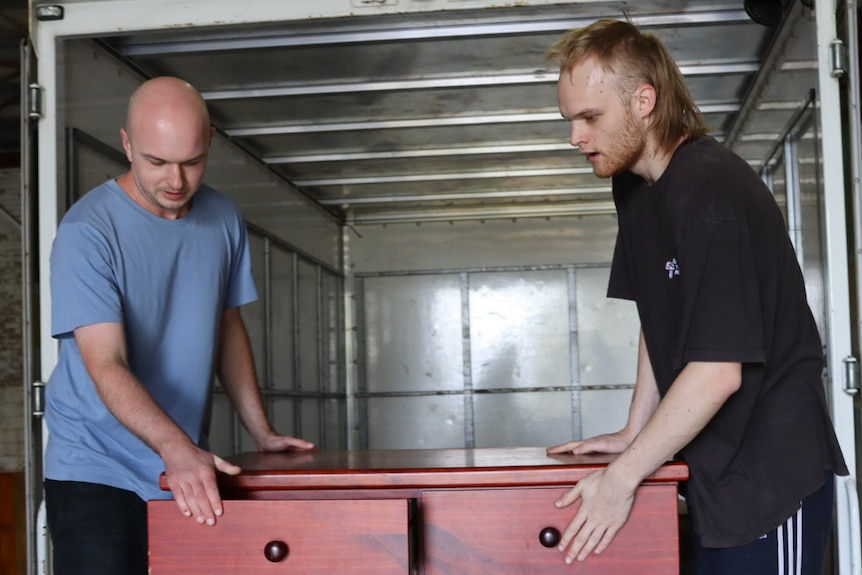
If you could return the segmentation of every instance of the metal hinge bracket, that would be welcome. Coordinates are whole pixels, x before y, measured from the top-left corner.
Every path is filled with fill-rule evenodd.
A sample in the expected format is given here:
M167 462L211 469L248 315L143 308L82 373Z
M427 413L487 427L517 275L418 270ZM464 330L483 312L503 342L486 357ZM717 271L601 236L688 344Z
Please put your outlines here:
M32 415L35 417L40 417L44 416L45 394L45 384L41 382L37 381L32 383L31 388L31 399Z
M856 358L852 356L849 356L843 359L844 367L844 391L849 394L857 394L860 390L859 364Z
M43 113L43 92L42 87L35 83L31 83L28 87L28 94L27 111L29 119L38 119L42 117Z

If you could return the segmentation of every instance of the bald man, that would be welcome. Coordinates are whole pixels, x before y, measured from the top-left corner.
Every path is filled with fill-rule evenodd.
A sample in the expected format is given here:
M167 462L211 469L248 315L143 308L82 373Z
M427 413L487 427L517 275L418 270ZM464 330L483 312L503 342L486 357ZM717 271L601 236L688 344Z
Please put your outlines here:
M56 574L147 575L146 500L174 498L180 511L201 525L214 525L223 510L216 482L216 471L234 475L241 470L207 451L213 378L216 374L260 451L314 448L312 443L275 433L265 413L257 384L248 335L239 308L258 297L252 276L246 225L236 204L202 182L213 132L204 100L192 86L178 78L162 77L143 83L130 98L122 142L132 169L117 179L107 181L83 196L66 214L59 227L51 255L52 335L60 341L60 358L47 386L46 419L49 429L45 468L45 492ZM161 490L157 481L164 470L171 492Z

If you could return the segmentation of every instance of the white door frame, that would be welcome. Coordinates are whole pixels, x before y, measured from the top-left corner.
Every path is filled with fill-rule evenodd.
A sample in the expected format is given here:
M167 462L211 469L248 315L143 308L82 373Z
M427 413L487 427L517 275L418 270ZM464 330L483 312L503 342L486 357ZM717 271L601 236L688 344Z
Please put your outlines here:
M822 154L822 170L825 220L824 227L826 255L825 293L828 318L827 351L827 376L831 415L851 475L836 479L836 498L837 544L836 573L843 575L857 575L862 572L860 561L859 506L855 480L856 463L854 395L846 389L844 365L847 358L852 357L850 293L847 240L845 218L846 211L844 170L845 162L842 137L841 98L838 78L832 75L832 43L838 39L836 16L837 3L818 0L815 5L818 75L818 92Z
M468 8L448 0L426 0L393 6L393 2L365 3L358 0L317 0L313 3L269 0L238 3L234 0L83 0L70 3L57 2L53 5L64 11L62 19L39 21L33 9L31 28L38 61L38 81L44 95L43 113L38 120L39 214L40 334L41 374L50 374L57 361L59 347L50 334L49 253L58 223L58 152L61 140L58 122L58 95L62 93L58 64L62 39L76 37L95 37L120 31L153 30L238 23L243 24L344 16L361 13L422 12ZM851 326L847 247L846 242L844 161L841 137L832 137L842 133L838 80L831 76L831 44L837 37L835 0L815 2L817 33L820 113L821 117L826 246L826 297L829 319L827 359L831 415L852 476L838 480L838 574L843 575L860 574L858 515L858 500L855 487L856 456L853 399L844 389L843 361L851 355ZM476 0L469 3L471 9L500 4L494 1ZM560 0L528 0L520 4L541 5L557 4ZM44 558L40 558L39 565L45 565Z

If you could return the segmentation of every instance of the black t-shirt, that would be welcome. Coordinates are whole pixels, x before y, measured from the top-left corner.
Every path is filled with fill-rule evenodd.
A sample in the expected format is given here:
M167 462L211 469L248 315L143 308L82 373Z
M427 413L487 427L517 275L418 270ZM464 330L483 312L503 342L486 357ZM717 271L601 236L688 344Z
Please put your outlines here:
M679 453L691 469L685 497L695 511L693 526L707 547L730 547L748 543L779 525L798 509L801 499L821 486L825 469L844 475L847 471L827 410L823 378L823 348L806 298L804 281L780 211L770 192L746 162L709 137L694 137L678 147L662 177L651 187L635 174L625 173L613 178L613 192L619 218L619 229L607 296L635 300L655 377L662 398L688 361L742 363L742 384L699 435Z

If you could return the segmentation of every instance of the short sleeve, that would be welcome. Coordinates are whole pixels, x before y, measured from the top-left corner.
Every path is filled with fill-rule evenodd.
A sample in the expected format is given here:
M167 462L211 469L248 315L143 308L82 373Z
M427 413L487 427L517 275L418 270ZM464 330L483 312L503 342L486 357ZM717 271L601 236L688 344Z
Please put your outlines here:
M231 235L237 239L233 249L233 255L230 268L230 274L225 301L225 310L237 307L256 300L258 296L253 276L249 242L247 229L241 214L238 214L233 223L237 230Z
M610 273L607 293L607 297L628 300L634 300L634 295L629 278L626 262L621 232L618 232Z
M713 222L691 227L682 243L680 254L680 273L683 280L683 330L687 334L682 360L686 363L692 361L727 361L749 363L765 361L761 307L757 270L749 236L740 230L736 221Z
M110 247L91 226L78 223L60 225L52 247L50 259L50 279L52 303L52 336L59 338L68 337L77 327L107 322L122 323L122 304L113 267Z

